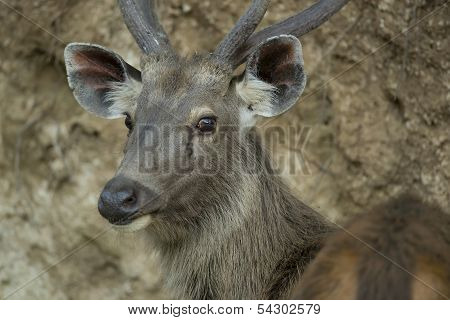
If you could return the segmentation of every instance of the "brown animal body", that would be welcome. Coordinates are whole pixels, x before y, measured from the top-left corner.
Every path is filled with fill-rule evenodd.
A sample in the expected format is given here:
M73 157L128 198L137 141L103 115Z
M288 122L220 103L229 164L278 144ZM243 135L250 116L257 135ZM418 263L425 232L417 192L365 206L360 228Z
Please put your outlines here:
M308 266L299 285L291 298L296 299L448 299L450 295L450 216L437 207L422 203L416 196L404 195L376 208L369 213L355 217L342 229L337 231L326 240L323 248L312 263Z

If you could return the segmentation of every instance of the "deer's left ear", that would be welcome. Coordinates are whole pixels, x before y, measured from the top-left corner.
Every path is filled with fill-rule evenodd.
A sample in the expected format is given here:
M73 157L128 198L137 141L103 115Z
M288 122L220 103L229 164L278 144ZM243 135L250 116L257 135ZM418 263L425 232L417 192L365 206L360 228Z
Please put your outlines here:
M64 53L69 85L76 99L85 110L103 118L112 119L123 117L125 113L133 114L136 105L136 101L142 88L140 71L128 64L117 54L110 50L98 45L79 43L71 43L65 49Z
M304 71L304 65L300 41L295 37L288 35L284 35L270 38L257 47L247 62L246 70L236 84L236 90L239 96L244 100L247 105L249 112L266 117L270 117L278 115L286 111L293 106L305 88L306 82L306 75Z

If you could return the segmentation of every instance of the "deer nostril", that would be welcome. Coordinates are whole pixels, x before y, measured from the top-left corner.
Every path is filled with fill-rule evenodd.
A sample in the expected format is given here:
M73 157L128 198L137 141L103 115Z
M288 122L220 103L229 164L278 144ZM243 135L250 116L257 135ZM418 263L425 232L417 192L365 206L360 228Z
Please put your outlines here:
M136 196L134 195L132 195L130 196L125 199L124 199L123 203L124 201L124 204L129 205L135 204L137 200Z

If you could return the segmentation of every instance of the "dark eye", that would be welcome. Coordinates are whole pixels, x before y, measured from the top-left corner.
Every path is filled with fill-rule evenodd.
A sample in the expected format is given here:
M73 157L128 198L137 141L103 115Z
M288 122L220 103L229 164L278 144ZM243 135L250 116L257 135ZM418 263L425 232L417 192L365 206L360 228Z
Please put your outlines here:
M205 133L210 133L214 131L216 127L216 119L212 117L207 117L200 119L196 127L200 132Z
M125 125L131 132L133 129L133 122L130 115L128 113L124 114L126 115L125 121Z

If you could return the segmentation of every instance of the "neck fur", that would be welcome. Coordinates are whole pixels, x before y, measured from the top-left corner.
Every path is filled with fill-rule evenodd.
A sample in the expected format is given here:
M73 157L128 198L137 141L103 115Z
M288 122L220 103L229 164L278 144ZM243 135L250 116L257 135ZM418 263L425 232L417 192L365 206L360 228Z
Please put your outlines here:
M204 218L180 241L158 244L156 248L159 252L167 286L177 298L192 299L266 299L281 298L285 296L298 278L307 264L319 249L321 240L330 229L321 216L292 195L279 178L271 174L269 169L262 174L254 175L245 175L241 180L240 187L228 186L225 181L216 192L220 198L210 206L206 206L201 214Z

